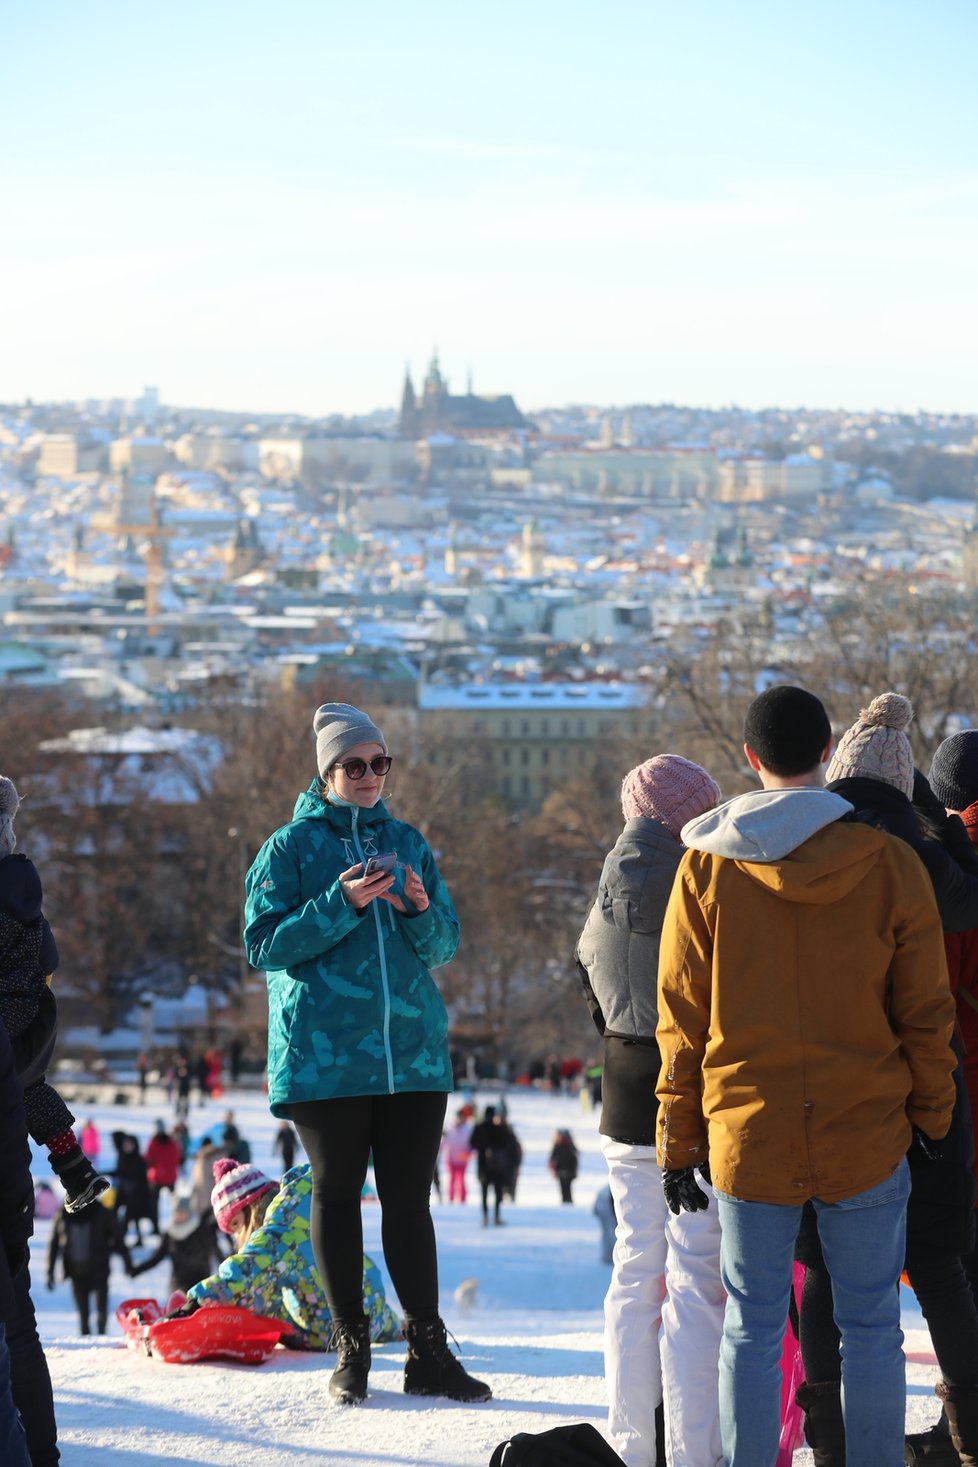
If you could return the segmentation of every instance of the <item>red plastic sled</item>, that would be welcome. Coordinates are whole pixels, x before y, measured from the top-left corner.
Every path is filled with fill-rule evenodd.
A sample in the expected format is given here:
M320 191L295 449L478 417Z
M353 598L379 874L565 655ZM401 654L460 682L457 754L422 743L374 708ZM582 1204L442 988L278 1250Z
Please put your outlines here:
M189 1317L164 1319L161 1305L154 1299L130 1299L119 1305L115 1313L130 1349L168 1363L190 1363L212 1359L228 1359L242 1363L259 1364L268 1359L282 1336L290 1332L287 1326L278 1321L259 1317L244 1308L220 1305L202 1307Z

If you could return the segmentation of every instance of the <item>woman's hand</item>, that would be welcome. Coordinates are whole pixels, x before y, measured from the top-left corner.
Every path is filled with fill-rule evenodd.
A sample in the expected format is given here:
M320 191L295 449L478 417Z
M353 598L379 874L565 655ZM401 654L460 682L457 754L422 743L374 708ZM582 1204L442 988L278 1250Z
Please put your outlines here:
M420 876L413 869L410 865L405 865L404 894L417 912L424 912L429 907L429 897ZM378 893L401 913L406 913L405 902L398 896L384 891ZM393 884L392 876L389 884Z
M358 863L340 874L339 879L344 895L348 903L358 911L366 908L376 897L384 895L394 883L394 875L378 871L369 876L359 875L363 870L363 863Z

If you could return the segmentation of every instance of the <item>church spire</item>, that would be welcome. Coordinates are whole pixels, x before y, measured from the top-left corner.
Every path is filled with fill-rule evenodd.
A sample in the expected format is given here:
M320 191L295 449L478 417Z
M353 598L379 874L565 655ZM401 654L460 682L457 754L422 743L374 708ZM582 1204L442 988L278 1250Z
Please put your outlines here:
M402 437L411 438L416 437L416 422L417 416L416 397L410 372L410 366L406 363L405 370L405 377L402 392L399 426L399 432Z

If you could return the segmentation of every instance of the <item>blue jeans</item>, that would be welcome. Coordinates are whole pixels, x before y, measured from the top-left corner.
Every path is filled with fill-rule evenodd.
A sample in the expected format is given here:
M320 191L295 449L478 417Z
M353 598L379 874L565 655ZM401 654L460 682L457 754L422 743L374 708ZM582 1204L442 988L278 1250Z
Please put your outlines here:
M10 1375L9 1356L5 1339L4 1324L0 1320L0 1461L7 1467L31 1467L24 1430L15 1406L10 1386Z
M909 1171L905 1159L883 1183L837 1204L813 1200L822 1248L832 1283L835 1318L841 1333L843 1414L845 1423L847 1467L902 1467L906 1392L898 1281L904 1260ZM726 1467L772 1467L777 1455L780 1424L780 1351L787 1318L794 1247L801 1219L802 1206L748 1202L717 1192L721 1234L721 1271L727 1297L720 1357L720 1399L721 1433Z

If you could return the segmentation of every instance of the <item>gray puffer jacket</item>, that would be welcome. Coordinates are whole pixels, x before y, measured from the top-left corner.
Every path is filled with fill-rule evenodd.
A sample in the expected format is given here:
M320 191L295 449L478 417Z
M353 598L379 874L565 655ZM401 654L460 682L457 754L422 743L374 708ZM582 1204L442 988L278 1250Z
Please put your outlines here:
M641 817L627 821L616 843L605 860L596 897L578 943L577 958L593 1019L604 1039L600 1133L631 1144L654 1145L657 1104L655 1090L660 1064L655 1035L657 1022L656 995L658 953L663 917L684 847L661 822Z

